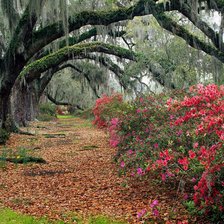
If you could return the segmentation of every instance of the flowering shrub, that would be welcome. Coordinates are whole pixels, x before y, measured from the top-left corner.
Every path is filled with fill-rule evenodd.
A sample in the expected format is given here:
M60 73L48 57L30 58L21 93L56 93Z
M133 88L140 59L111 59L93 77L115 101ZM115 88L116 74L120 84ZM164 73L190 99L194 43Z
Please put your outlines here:
M118 94L115 94L111 96L104 95L100 98L96 100L96 103L94 108L93 109L93 113L95 118L93 122L98 128L103 128L108 127L111 119L111 117L112 119L119 109L119 105L122 103L123 99L122 100L122 95Z
M186 156L177 162L185 167L186 173L192 173L192 170L197 171L197 168L200 167L201 172L197 172L199 182L195 184L194 189L195 191L193 199L194 198L195 205L198 205L200 209L205 209L206 213L223 213L224 209L224 156L224 98L224 86L219 87L213 84L206 86L200 84L190 88L191 97L186 97L181 101L168 101L170 111L178 115L171 125L178 126L183 126L186 124L190 124L190 129L184 134L191 136L193 145L187 156L187 152L181 157Z
M118 133L119 131L119 122L120 124L119 118L124 114L131 110L130 109L129 105L127 103L123 102L122 95L120 94L114 94L110 96L103 95L105 96L101 97L103 98L97 99L94 109L93 107L93 113L95 118L93 122L98 128L105 128L108 130L110 137L110 144L112 147L116 147L120 141L120 137Z
M176 181L187 182L192 187L193 195L192 199L199 210L203 211L207 214L212 214L214 219L222 219L222 215L224 211L224 156L223 158L224 146L224 86L219 87L213 84L207 86L199 85L191 87L188 93L180 91L172 93L169 97L163 94L154 96L143 96L136 99L127 106L128 110L121 113L115 113L114 117L109 124L111 132L111 140L118 149L116 158L120 165L120 169L124 173L128 172L132 175L143 176L154 173L160 176L162 181ZM102 112L111 111L108 108ZM101 110L98 110L100 118ZM112 118L113 113L108 117Z

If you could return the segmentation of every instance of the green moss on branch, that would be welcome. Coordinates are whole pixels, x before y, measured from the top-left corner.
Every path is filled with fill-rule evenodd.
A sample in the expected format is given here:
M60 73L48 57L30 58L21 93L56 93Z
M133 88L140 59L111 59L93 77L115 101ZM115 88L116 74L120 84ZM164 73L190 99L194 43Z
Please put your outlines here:
M99 42L93 42L89 43L86 43L74 45L65 47L59 50L32 63L31 63L24 68L20 75L21 76L27 76L27 80L33 79L37 76L36 75L41 73L45 71L54 66L61 64L61 63L70 59L81 58L85 57L86 54L94 52L100 52L108 54L111 54L120 57L128 59L133 60L135 59L137 55L132 51L116 46Z

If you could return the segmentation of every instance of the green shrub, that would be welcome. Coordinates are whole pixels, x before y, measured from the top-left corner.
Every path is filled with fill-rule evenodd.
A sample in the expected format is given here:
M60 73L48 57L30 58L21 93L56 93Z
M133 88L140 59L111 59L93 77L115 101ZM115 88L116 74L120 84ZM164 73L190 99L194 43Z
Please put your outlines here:
M56 106L54 104L48 103L43 103L45 104L41 104L39 107L40 114L45 114L43 115L47 114L46 115L56 116Z
M5 130L1 128L0 129L0 144L5 144L9 137L9 133Z

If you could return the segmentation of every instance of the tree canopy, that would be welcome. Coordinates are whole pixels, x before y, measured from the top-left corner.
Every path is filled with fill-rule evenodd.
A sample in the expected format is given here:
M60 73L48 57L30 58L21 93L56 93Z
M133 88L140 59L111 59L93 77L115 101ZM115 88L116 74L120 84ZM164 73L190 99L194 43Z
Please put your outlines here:
M212 76L215 82L223 82L222 68L224 60L223 44L223 14L224 2L220 0L136 0L129 1L123 0L90 0L86 1L72 0L55 0L53 5L50 0L1 0L0 45L0 72L1 76L0 95L0 114L1 126L5 128L12 127L10 95L13 88L18 89L22 87L14 84L20 79L24 80L23 85L29 85L42 82L42 92L58 69L68 62L72 67L77 60L95 61L99 66L104 66L115 74L121 86L132 88L137 83L144 87L143 77L147 76L164 86L171 88L180 88L201 80L200 76L201 72L207 77ZM97 78L90 81L97 83ZM48 79L42 79L45 74ZM181 57L178 56L183 53Z

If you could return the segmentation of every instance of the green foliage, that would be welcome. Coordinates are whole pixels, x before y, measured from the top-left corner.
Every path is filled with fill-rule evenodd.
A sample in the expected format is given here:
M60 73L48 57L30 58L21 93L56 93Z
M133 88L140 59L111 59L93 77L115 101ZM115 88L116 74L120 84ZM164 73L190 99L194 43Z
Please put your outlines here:
M41 104L39 107L40 112L41 114L45 114L53 116L57 115L56 114L56 106L54 104L48 103L44 103L46 104Z
M54 104L48 103L43 103L45 104L41 104L39 107L39 111L40 113L37 117L38 120L41 121L50 121L54 119L55 117L56 119L56 106Z
M193 85L202 80L204 81L209 78L217 83L221 83L223 74L223 65L219 65L219 62L211 57L187 46L184 40L165 31L164 31L153 16L146 16L144 17L136 17L133 21L129 21L127 28L127 36L133 39L136 44L135 49L140 52L155 66L159 64L163 72L159 71L160 79L165 81L164 82L168 88L172 82L176 88L185 88L191 85ZM147 68L147 66L142 66L142 62L139 60L135 66L131 63L127 71L130 73L135 71L137 76L143 70ZM197 33L197 34L204 43L204 37L199 30L197 30L188 23L182 26L191 32ZM182 17L178 14L173 12L167 15L175 21L181 20ZM135 67L132 71L131 67ZM150 31L148 28L150 25Z
M195 205L193 200L188 200L190 201L187 201L183 203L186 208L191 215L193 215L197 214L197 209Z
M0 144L5 144L6 142L9 138L9 133L5 130L1 128L0 129Z

